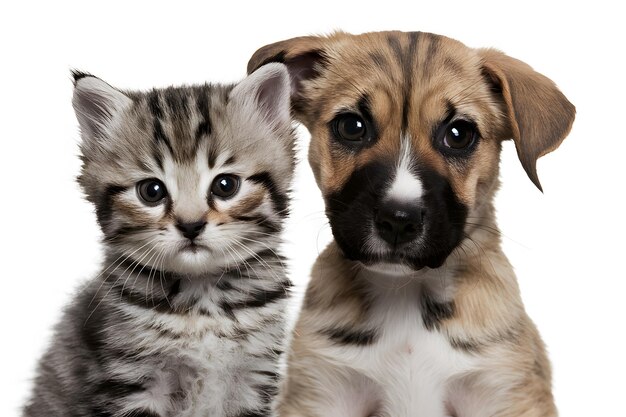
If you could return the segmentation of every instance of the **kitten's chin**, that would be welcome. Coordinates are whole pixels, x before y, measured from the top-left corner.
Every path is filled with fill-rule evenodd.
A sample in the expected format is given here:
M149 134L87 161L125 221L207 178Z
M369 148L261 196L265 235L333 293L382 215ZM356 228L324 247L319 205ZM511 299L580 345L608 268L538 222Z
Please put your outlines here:
M208 249L201 247L197 247L193 248L186 248L180 251L170 259L165 266L167 269L173 272L183 274L198 274L210 272L218 270L221 266L216 264L216 260Z

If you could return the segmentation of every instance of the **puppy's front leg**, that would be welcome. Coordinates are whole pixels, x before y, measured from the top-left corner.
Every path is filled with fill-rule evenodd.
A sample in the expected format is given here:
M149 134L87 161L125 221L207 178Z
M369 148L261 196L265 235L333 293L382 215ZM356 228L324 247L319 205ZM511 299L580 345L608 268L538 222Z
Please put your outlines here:
M459 380L452 384L449 391L448 406L453 417L554 417L558 415L551 392L549 381L534 373L520 378L515 376L515 369L509 369L507 373L482 373Z
M375 417L380 407L380 393L375 384L364 376L354 371L326 362L323 358L315 357L300 357L296 363L291 362L285 389L278 408L280 417Z

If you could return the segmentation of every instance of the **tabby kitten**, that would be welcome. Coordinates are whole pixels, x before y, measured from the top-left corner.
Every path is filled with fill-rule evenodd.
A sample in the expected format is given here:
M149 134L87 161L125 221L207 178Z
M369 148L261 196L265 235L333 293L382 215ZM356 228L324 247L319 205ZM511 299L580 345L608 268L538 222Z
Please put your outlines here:
M144 93L119 91L94 76L75 72L74 106L82 134L82 171L78 182L94 206L104 237L106 267L77 294L58 326L52 344L40 363L31 400L24 410L24 416L102 417L211 416L271 416L271 403L278 383L278 358L283 348L285 303L290 285L277 250L283 220L287 213L288 191L294 168L294 134L290 120L290 79L282 63L262 67L235 86L207 85L160 89Z

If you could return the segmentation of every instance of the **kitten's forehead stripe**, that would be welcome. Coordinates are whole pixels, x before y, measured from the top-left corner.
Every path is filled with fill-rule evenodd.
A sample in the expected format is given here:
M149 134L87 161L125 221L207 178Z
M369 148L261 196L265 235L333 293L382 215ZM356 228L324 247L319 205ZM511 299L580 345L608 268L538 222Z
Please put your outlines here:
M170 87L164 90L164 98L168 108L171 114L179 114L185 118L189 117L189 109L188 102L190 98L188 94L182 90Z
M154 118L163 118L163 112L161 106L160 100L159 93L156 89L152 89L147 95L147 101L149 109L152 114Z
M174 150L170 140L165 134L162 123L163 115L163 111L160 100L159 92L155 89L148 93L147 98L148 107L153 117L153 136L157 144L161 143L166 146L171 155L174 155Z
M211 135L212 131L212 125L210 116L209 112L210 102L210 96L202 89L197 90L196 106L199 113L202 119L197 128L196 133L196 140L199 141L203 136L207 136Z

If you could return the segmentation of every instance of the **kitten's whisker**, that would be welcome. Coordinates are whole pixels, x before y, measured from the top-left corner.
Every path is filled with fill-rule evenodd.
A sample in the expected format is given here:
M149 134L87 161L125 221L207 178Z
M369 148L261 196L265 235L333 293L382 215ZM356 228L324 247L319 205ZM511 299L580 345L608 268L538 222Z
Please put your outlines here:
M151 263L153 258L156 256L158 252L157 251L155 247L155 251L153 255L145 262L140 270L137 275L137 279L141 276L143 271L147 265ZM149 286L150 282L150 277L148 274L148 277L146 281L146 287L145 298L146 306L148 303Z
M268 271L272 273L274 268L273 268L263 259L257 254L255 253L242 243L240 242L235 241L234 243L235 243L241 247L241 248L247 252L255 259ZM278 279L278 277L274 274L272 274L274 278ZM277 255L271 248L270 250L277 256ZM281 262L280 261L282 267L284 267L283 263Z
M170 308L172 308L173 307L168 297L167 291L165 289L163 285L163 280L165 279L165 275L163 270L165 258L167 253L167 249L163 247L162 254L162 255L160 259L159 276L159 280L165 299L167 302Z
M135 253L156 240L157 238L155 237L144 244L129 254L123 253L114 261L103 271L95 277L92 281L94 281L99 278L115 263L119 261L123 256L123 258L117 265L101 282L98 288L95 292L88 306L89 308L97 296L102 287L107 280L110 275L120 266L130 258Z
M227 243L225 247L225 248L233 258L234 261L238 260L235 252L231 245ZM239 278L242 278L242 273L237 262L235 262L235 266L239 274Z
M109 283L109 287L106 293L102 296L97 304L93 309L85 320L84 325L85 325L101 304L106 298L118 282L122 279L123 275L119 275L113 283ZM92 298L92 300L88 306L89 307L101 289L103 284L108 281L108 277L118 268L117 267L113 271L112 270L103 281L97 291ZM132 254L127 256L122 263L126 261ZM137 264L142 261L133 261L132 266L134 262L137 266ZM152 247L151 249L146 253L150 253L152 251ZM132 252L135 253L136 251Z

